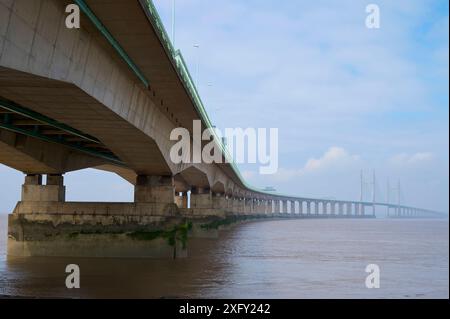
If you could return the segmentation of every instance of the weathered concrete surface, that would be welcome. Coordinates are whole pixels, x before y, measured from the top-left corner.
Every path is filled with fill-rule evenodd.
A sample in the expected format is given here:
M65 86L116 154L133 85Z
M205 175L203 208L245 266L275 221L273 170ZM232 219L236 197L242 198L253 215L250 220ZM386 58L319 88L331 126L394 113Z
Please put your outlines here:
M179 240L171 245L167 238L158 237L158 232L169 231L181 223L183 219L178 217L146 216L105 215L71 214L21 214L16 213L9 215L8 228L8 256L66 256L89 257L120 257L153 258L179 258L187 255L187 250ZM132 237L134 233L154 234L155 238L143 239Z

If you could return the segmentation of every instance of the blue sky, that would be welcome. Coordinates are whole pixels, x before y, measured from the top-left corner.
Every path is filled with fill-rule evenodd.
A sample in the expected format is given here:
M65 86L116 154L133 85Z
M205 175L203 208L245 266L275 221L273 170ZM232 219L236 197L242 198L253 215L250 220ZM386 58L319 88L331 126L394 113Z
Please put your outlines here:
M176 47L182 50L194 76L199 66L198 86L211 118L218 127L275 127L279 128L279 172L272 176L258 176L258 166L240 165L241 170L251 183L259 187L274 186L278 191L306 196L357 199L359 195L359 171L363 169L368 180L374 168L377 174L377 193L380 200L385 200L387 177L393 185L400 178L405 203L448 212L449 171L448 140L449 82L448 1L372 1L346 0L335 1L211 0L177 0ZM68 200L132 200L132 187L115 176L89 171L67 174ZM10 211L18 199L22 175L0 166L1 211ZM378 4L381 10L381 28L377 30L365 28L365 6L370 3ZM154 0L170 35L172 1ZM371 189L367 186L367 197Z

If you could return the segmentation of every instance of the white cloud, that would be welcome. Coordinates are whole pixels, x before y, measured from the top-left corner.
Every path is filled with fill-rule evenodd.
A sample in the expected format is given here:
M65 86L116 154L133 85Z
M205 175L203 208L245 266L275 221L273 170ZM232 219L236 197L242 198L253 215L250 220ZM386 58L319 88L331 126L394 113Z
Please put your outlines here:
M340 167L347 166L356 162L359 161L359 156L349 154L344 148L334 146L328 149L322 157L318 159L313 158L309 159L302 171L305 173L310 172L326 169L332 167Z
M350 154L342 147L333 146L328 149L320 158L310 158L302 168L297 170L293 169L286 169L280 168L277 173L271 177L276 181L286 181L311 174L323 173L328 174L328 172L333 171L333 174L348 169L354 170L355 165L360 164L360 156Z
M428 162L434 159L434 155L432 153L428 152L418 152L420 153L410 154L402 153L394 156L390 159L390 163L396 165L415 165L423 163Z

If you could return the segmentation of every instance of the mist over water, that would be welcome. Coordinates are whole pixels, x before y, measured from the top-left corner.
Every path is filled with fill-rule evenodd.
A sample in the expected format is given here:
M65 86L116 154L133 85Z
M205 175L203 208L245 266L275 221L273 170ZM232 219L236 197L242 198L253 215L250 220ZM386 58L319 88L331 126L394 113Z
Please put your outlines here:
M196 239L189 242L189 258L177 260L59 258L6 258L6 216L0 216L0 295L14 296L92 298L248 298L449 298L449 221L431 220L284 220L244 223L222 232L219 239ZM65 266L72 263L79 264L81 271L81 290L68 290L65 286ZM367 289L365 285L367 264L378 264L381 271L381 289Z

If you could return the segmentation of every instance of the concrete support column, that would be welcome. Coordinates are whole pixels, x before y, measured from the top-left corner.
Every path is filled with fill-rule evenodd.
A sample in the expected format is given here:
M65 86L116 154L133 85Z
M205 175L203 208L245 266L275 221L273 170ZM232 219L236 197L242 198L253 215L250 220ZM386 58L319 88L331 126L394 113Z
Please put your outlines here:
M242 213L241 208L240 197L234 197L233 200L233 211L236 215L237 214L241 215Z
M309 200L307 203L307 215L311 215L311 203Z
M280 206L280 200L276 199L275 202L275 214L279 214L281 213Z
M175 202L179 208L188 208L188 196L187 192L179 192L181 193L177 193L175 198Z
M265 203L263 199L260 199L259 202L259 212L261 215L265 214Z
M149 176L141 175L137 177L135 189L134 199L136 203L164 203L171 204L175 203L175 190L173 177L169 176Z
M231 195L227 195L227 209L228 211L233 212L233 196Z
M330 211L331 215L335 216L336 214L336 203L334 202L330 202L330 203L331 208L330 206L331 213Z
M245 200L245 204L246 214L253 214L255 211L254 200L250 198L246 198Z
M344 210L343 207L344 209L343 205L344 207L343 203L339 202L338 205L338 209L339 215L343 215L344 214Z
M228 208L228 203L225 194L219 193L215 193L213 194L212 195L212 201L213 207L214 209L223 210L227 210Z
M246 213L245 214L246 210L246 204L245 197L241 197L239 202L240 204L239 203L241 213L245 215Z
M319 215L319 202L315 202L315 215Z
M327 215L328 213L328 203L326 202L322 202L322 211L323 215Z
M298 210L299 215L303 215L303 201L298 201L298 202L299 212Z
M364 204L361 204L361 215L364 216L365 216L365 208L366 208Z
M191 208L196 209L194 208L201 209L210 209L214 208L213 205L213 198L211 190L207 188L194 187L191 192Z
M285 201L284 204L285 202L285 206L284 210L285 214L290 214L292 211L291 201Z
M25 202L31 201L32 202L40 201L55 202L65 202L65 188L62 175L47 175L47 181L46 185L43 185L42 180L42 175L36 174L38 175L28 175L25 177L25 181L22 187L22 191L21 200Z
M350 203L346 203L346 207L347 211L346 212L347 216L351 216L352 212L352 204Z
M260 198L258 208L258 213L262 215L265 214L265 202L262 198L261 200Z

